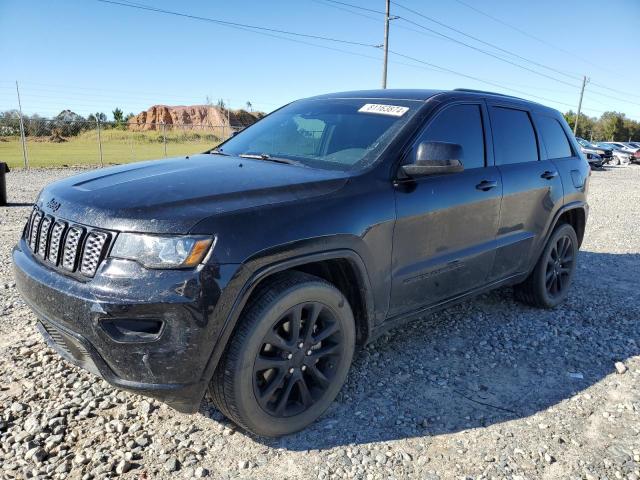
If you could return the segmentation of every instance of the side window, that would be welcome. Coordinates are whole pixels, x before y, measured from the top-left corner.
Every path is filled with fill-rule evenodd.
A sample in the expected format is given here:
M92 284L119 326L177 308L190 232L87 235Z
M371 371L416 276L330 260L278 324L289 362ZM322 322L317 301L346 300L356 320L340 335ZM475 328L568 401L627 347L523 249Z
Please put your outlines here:
M529 115L526 111L508 108L498 107L491 107L491 121L494 144L494 149L496 165L501 165L521 163L535 161L539 159L536 139L534 130Z
M427 141L455 143L463 146L463 157L462 161L465 169L484 167L485 163L485 152L483 128L480 105L455 105L446 109L440 113L436 117L423 132L415 144Z
M558 121L551 117L544 115L536 115L536 123L539 128L542 138L548 154L549 159L554 159L570 157L573 154L568 140L564 130Z

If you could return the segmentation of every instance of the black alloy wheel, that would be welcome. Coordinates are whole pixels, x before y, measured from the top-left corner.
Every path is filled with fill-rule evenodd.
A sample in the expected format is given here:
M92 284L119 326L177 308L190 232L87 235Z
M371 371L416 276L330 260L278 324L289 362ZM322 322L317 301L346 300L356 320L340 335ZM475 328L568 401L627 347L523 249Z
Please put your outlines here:
M547 260L545 276L545 286L550 297L554 298L562 295L569 286L575 258L575 254L572 241L569 235L565 234L556 239L550 251Z
M299 431L314 422L331 404L346 380L355 347L355 323L350 304L342 292L330 283L316 276L296 271L289 271L276 274L259 285L244 310L237 326L217 367L209 388L214 403L223 414L246 430L261 436L275 437Z
M572 226L566 223L562 223L556 227L548 240L542 253L532 272L522 283L514 287L514 292L517 299L532 306L544 308L553 308L566 299L576 269L579 244L576 233Z
M331 383L343 352L340 325L329 307L319 302L308 302L295 306L287 311L276 322L264 338L263 342L254 364L254 390L260 406L268 413L277 417L287 417L299 414L313 405L324 394Z

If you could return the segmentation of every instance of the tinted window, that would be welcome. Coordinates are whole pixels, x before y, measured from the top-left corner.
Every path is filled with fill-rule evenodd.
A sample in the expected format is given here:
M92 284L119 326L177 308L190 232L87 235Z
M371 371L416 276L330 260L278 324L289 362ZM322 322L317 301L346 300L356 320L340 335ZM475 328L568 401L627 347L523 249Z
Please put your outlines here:
M572 151L570 145L563 128L557 120L551 117L541 115L536 117L537 123L545 146L550 159L563 158L572 156Z
M446 109L436 117L422 134L416 144L427 141L455 143L463 146L463 163L465 169L483 167L485 155L483 130L481 113L479 105L456 105Z
M496 107L491 109L491 118L494 144L495 160L497 165L502 165L534 161L538 161L538 156L537 145L535 135L531 121L527 112L508 108Z

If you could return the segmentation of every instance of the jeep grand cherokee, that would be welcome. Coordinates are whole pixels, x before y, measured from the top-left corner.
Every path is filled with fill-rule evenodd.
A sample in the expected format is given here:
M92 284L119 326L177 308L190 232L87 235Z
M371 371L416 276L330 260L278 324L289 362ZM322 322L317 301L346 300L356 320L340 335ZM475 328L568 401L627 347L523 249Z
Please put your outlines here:
M276 436L300 430L318 418L334 399L345 380L356 345L366 344L389 328L494 288L512 284L520 301L550 309L567 298L588 213L586 198L590 169L561 114L549 108L512 97L478 91L379 90L329 94L290 103L205 154L100 169L56 182L43 189L13 255L18 289L39 318L38 325L46 341L64 357L121 388L155 397L183 412L196 412L207 389L217 407L240 426L259 435Z

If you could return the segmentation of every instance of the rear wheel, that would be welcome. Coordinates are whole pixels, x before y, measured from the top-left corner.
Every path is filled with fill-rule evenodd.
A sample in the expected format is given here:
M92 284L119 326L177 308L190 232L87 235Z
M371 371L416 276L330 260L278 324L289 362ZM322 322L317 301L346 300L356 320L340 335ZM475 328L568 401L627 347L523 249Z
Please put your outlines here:
M298 272L289 272L278 275L257 293L246 310L210 385L210 390L216 406L230 419L245 429L261 436L281 436L298 431L316 420L331 404L345 381L353 355L355 339L355 327L352 311L345 296L331 284L317 277Z
M578 241L575 231L570 224L561 224L555 229L534 269L526 280L515 287L516 298L530 305L545 308L553 308L566 299L575 272L578 249Z

